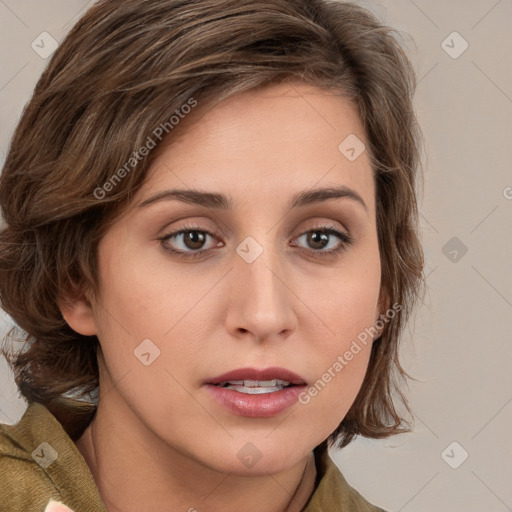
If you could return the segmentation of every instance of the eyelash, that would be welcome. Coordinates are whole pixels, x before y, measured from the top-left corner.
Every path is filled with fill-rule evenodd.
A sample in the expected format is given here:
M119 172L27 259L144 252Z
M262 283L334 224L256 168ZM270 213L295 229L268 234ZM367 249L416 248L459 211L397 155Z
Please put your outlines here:
M207 230L201 229L197 226L190 225L184 227L178 231L172 232L158 239L166 251L180 258L187 259L192 259L202 257L206 253L215 249L203 249L195 251L183 251L174 249L165 244L168 240L189 232L199 232L210 236L216 239L216 235ZM298 238L306 234L314 232L318 232L329 235L334 235L340 239L340 244L336 247L327 251L319 250L306 250L316 256L318 255L327 257L342 252L352 245L354 241L351 235L341 232L332 225L327 226L317 226L301 234Z

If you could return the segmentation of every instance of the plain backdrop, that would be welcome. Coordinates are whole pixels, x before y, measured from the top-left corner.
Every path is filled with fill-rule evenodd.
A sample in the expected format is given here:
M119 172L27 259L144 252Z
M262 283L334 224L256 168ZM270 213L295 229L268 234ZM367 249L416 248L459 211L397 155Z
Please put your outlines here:
M357 2L374 11L384 22L400 30L419 79L415 105L426 143L425 184L420 206L428 291L424 302L403 339L402 359L405 369L415 377L407 392L415 417L414 432L379 441L360 438L341 451L331 453L348 481L370 500L391 512L446 512L503 512L512 510L511 464L512 390L512 270L512 30L512 0L378 0ZM45 31L58 42L91 3L84 0L0 0L0 164L4 161L10 137L22 111L48 59L31 48ZM22 415L27 404L20 400L10 372L2 358L0 369L0 422L15 423ZM11 319L0 316L0 329L5 332Z

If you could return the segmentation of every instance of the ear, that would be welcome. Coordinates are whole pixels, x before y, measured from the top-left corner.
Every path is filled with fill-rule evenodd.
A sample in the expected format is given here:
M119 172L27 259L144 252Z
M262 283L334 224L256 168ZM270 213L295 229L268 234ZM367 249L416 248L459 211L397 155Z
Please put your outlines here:
M67 293L65 296L58 300L58 305L62 315L71 328L78 333L87 336L91 336L97 334L97 327L93 309L90 300L86 295L85 290L77 293Z

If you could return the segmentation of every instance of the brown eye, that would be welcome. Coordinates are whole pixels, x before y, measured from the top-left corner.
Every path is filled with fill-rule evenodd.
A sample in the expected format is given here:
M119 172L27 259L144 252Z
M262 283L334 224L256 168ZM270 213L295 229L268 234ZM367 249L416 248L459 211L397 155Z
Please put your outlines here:
M311 250L309 251L321 255L327 255L341 251L347 248L353 243L352 237L348 234L339 231L332 226L314 228L296 238L299 240L303 240L302 244L306 246L305 248Z
M183 242L187 248L194 250L198 250L202 248L205 243L206 238L205 233L198 231L187 231L183 233Z
M201 256L212 248L220 244L215 242L216 236L208 231L194 228L185 228L169 234L160 239L162 246L169 252L184 257L192 257Z
M324 232L318 231L314 231L307 234L307 241L309 246L314 249L322 249L329 243L329 239L331 235Z

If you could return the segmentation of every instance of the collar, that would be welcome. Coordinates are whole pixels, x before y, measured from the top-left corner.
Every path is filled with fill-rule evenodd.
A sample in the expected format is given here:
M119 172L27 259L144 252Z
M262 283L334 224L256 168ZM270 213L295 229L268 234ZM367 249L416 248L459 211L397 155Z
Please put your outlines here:
M10 453L17 458L34 463L33 453L42 457L50 457L55 459L45 468L41 465L46 475L50 479L66 505L73 509L88 512L107 512L87 463L63 425L56 418L48 408L38 402L31 402L17 425L3 425L2 431L11 439ZM329 455L326 440L314 449L315 461L317 474L314 491L302 512L322 512L327 510L331 512L386 512L367 501L355 490L348 483ZM89 418L90 408L84 407L84 418Z

